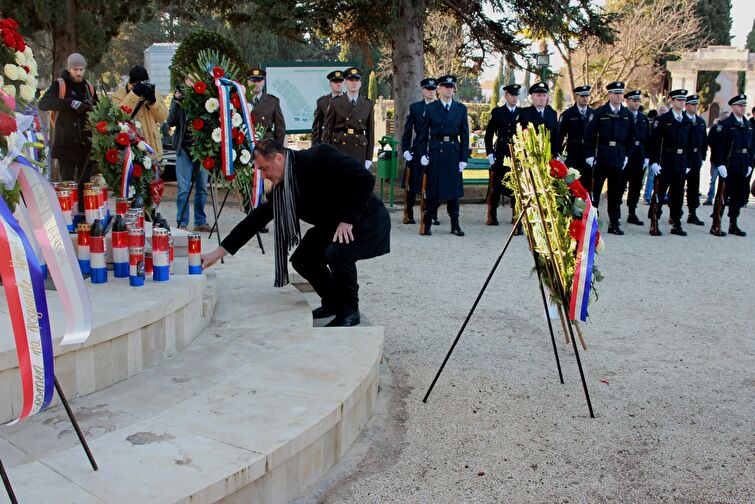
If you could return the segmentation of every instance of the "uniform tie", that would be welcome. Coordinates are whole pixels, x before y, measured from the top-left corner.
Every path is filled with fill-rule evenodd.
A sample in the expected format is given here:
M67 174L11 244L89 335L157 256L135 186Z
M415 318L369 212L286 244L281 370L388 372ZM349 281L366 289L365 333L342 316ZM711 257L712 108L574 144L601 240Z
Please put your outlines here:
M445 107L447 111L450 111L450 103L446 103L448 104L445 104Z
M540 110L539 113L539 115L542 117L540 118L544 118L544 110Z
M356 103L356 99L351 98L353 99L351 99L351 103L354 107Z
M253 100L253 105L256 105L259 101L259 97L255 96Z

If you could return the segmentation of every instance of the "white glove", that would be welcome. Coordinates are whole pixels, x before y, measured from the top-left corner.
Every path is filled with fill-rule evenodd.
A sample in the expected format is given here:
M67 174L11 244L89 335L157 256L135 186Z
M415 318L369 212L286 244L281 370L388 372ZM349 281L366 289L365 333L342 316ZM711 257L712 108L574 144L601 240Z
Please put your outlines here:
M489 165L492 166L495 162L495 156L494 154L490 154L487 156L488 162L489 160Z
M591 167L593 167L594 163L594 157L589 157L587 158L586 159L586 163Z
M650 165L650 169L655 177L656 176L661 172L661 166L657 163L652 163L654 164Z
M643 169L647 168L649 165L649 159L647 158L644 159Z
M723 165L722 165L718 167L718 171L719 175L723 178L726 178L727 176L727 170L725 166Z
M420 162L421 162L422 165L425 166L429 165L429 158L425 155L423 155Z
M403 154L404 159L408 162L411 161L412 161L413 157L410 151L404 151Z
M748 167L747 170L746 177L749 177L752 172L752 167Z
M688 175L690 172L691 171L690 168L686 168L685 171L685 175Z
M467 165L467 162L459 162L459 170L460 174L466 167Z
M622 166L622 170L624 170L628 162L628 157L625 156L624 162Z
M365 163L365 168L368 169L371 167L372 163L372 161L370 160L366 160Z

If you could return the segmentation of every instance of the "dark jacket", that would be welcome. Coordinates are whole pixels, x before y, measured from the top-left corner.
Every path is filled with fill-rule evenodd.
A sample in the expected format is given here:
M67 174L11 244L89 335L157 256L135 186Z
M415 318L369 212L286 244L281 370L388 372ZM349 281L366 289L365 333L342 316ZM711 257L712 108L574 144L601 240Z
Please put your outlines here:
M589 157L595 157L595 166L607 168L612 167L621 169L634 144L634 120L626 107L621 105L617 113L613 113L610 103L597 108L589 120L585 130L585 148Z
M86 81L75 83L71 80L69 72L65 70L60 77L66 82L66 92L64 98L59 97L59 84L57 78L39 101L39 110L56 112L56 117L52 150L52 157L56 159L84 163L89 155L91 143L91 133L86 129L87 121L87 113L79 113L70 105L75 100L93 105L97 103L96 93L90 94L89 86Z
M250 101L253 107L252 113L254 118L255 125L261 125L265 127L265 131L263 139L272 139L283 146L285 140L286 130L285 122L280 105L280 101L277 97L263 92L258 102L254 104L254 96Z
M312 128L311 137L311 143L314 145L322 142L322 138L324 127L325 116L330 106L333 97L332 93L324 95L317 99Z
M425 117L427 105L423 99L410 105L408 115L405 122L403 134L401 138L401 152L408 151L415 155L416 140ZM414 142L411 141L414 137Z
M171 104L167 120L168 125L175 128L172 141L173 149L178 152L181 148L186 147L187 151L190 146L191 138L189 138L187 143L187 135L191 135L190 131L187 128L186 112L180 104L180 101L174 98Z
M554 158L559 154L557 142L558 136L557 114L553 108L549 106L545 106L542 117L534 106L530 106L521 110L519 117L519 122L524 130L531 125L537 127L545 124L545 128L550 132L551 148L551 157Z
M714 150L714 157L712 161L715 167L725 165L729 174L746 174L747 168L755 166L755 140L753 136L753 128L749 121L745 119L740 125L733 113L724 120L718 123L715 141L719 144Z
M347 94L331 99L330 106L325 116L324 128L321 142L332 145L348 155L352 156L364 166L366 160L372 160L374 147L374 104L368 99L360 95L353 106Z
M650 122L647 117L643 112L638 111L635 118L630 111L630 117L633 118L634 137L633 144L629 152L629 158L627 167L644 167L644 161L647 157L646 148L650 133Z
M566 164L571 167L576 167L587 158L591 156L585 148L584 139L584 135L585 129L590 117L595 111L591 108L587 106L585 116L583 117L577 104L566 109L561 115L558 122L558 129L557 152L561 152L565 149L567 153L567 159Z
M494 154L496 158L496 165L501 165L503 161L504 157L510 157L509 146L516 131L517 122L522 109L518 107L515 107L513 114L507 105L499 107L495 107L491 112L490 118L486 128L484 141L487 155ZM494 143L494 137L497 139Z
M363 259L387 253L390 249L387 234L390 228L390 219L382 203L373 193L375 178L357 161L329 145L320 144L305 150L293 151L293 171L297 186L296 205L297 216L300 220L316 226L323 226L326 231L334 231L341 222L352 224L359 257ZM223 241L221 246L233 255L273 218L273 208L271 202L265 201L240 222ZM378 240L360 239L360 237L383 237Z
M689 158L692 153L692 121L682 112L682 121L677 121L672 110L658 117L653 123L652 131L648 148L648 156L650 164L657 163L661 165L663 175L669 176L673 173L684 173L689 166Z
M692 150L689 157L688 164L688 168L693 169L700 169L706 157L708 145L707 132L707 126L704 119L698 115L695 115L691 121L693 122L692 129Z

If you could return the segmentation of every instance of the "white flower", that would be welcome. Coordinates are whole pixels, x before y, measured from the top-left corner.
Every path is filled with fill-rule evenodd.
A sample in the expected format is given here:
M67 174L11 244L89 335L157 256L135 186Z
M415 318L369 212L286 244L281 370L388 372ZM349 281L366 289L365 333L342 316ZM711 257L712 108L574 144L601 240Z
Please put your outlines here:
M136 128L140 130L142 129L142 125L140 121L136 120L138 121L134 121L134 124ZM142 150L144 150L143 148Z
M17 65L21 66L25 65L26 61L26 57L24 53L22 52L17 51L15 55L15 60Z
M123 122L120 122L118 123L120 131L123 133L128 133L130 130L129 125Z
M33 76L29 76L26 81L27 85L35 89L37 89L38 85L38 80L37 78Z
M238 127L242 124L243 120L241 115L238 113L234 113L232 119L232 124L234 127Z
M136 189L134 185L132 184L130 184L128 190L128 196L135 195L136 191Z
M17 80L19 75L18 70L20 70L18 66L8 63L4 65L4 75L10 79L11 80Z
M232 151L232 162L236 162L235 161L237 157L237 153L235 149L233 150Z
M30 61L34 60L33 59L33 52L30 46L28 45L27 45L24 51L25 58Z
M22 68L21 67L17 67L18 73L18 79L16 80L20 81L25 82L28 76L27 72Z
M32 87L23 83L19 88L19 95L21 99L27 102L31 102L34 98L37 91Z
M34 76L38 75L38 66L36 61L32 59L27 61L27 65L29 68L29 73Z
M152 165L152 160L149 156L145 156L143 159L143 164L144 168L148 170L151 169Z
M222 137L220 128L219 127L214 129L211 135L213 141L217 143L220 143Z
M581 175L579 171L573 168L568 168L567 174L567 178L570 174L571 175L573 176L575 180L579 179Z
M8 96L15 97L16 95L16 89L14 85L5 85L4 87L3 85L3 90Z
M219 108L219 103L217 99L215 98L209 98L205 103L205 108L208 112L212 113L217 111Z
M251 153L247 150L242 148L240 157L240 161L243 165L247 165L250 163L251 159Z
M146 151L146 144L142 141L140 141L137 145L138 149L143 152ZM137 128L139 127L137 124Z

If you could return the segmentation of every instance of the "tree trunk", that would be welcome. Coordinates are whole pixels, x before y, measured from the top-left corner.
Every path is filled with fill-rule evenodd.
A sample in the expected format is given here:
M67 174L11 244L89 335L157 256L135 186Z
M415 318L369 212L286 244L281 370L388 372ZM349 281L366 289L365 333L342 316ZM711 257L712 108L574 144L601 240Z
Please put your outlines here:
M76 0L65 0L65 23L62 25L57 25L53 27L52 37L53 45L53 52L52 79L57 78L66 68L67 57L72 53L77 52L77 38L76 15L77 9ZM86 58L88 55L82 55Z
M394 114L396 137L400 139L409 107L412 102L417 101L421 98L420 81L424 76L424 34L423 29L426 0L398 0L398 18L391 43L392 48ZM410 146L401 146L401 151L406 150Z

